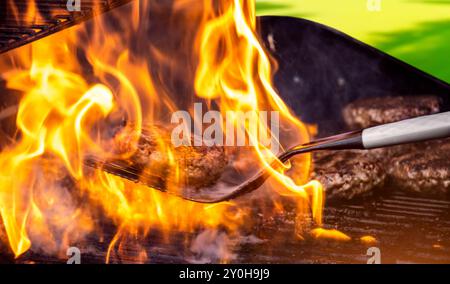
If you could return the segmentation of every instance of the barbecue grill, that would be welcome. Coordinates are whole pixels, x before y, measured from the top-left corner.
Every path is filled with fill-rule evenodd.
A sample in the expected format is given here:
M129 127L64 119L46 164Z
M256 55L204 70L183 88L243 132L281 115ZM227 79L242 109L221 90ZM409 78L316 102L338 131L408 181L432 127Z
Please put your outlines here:
M342 108L354 99L398 95L407 96L431 94L441 97L444 110L450 110L450 86L445 83L375 49L333 29L307 20L282 17L260 17L260 37L278 61L279 69L275 77L275 84L285 102L306 122L317 124L320 130L319 137L344 131L345 127L341 115ZM293 236L294 213L265 218L255 210L254 223L247 237L243 237L234 261L238 263L366 263L371 256L367 254L369 247L380 248L382 263L450 263L450 203L449 199L408 194L388 184L383 190L369 197L357 199L350 202L335 202L326 205L324 216L324 228L336 228L351 236L352 240L344 242L327 241L308 239L301 241ZM101 3L101 13L130 2L130 0L110 0L106 1L83 1L81 13L70 13L65 10L66 1L39 1L39 8L44 11L45 19L36 23L17 23L0 9L0 52L5 52L87 20L95 15L91 5ZM191 260L192 254L184 247L186 236L183 232L174 233L169 243L165 242L159 232L149 234L148 254L150 263L185 263ZM103 225L105 233L104 242L99 242L97 238L87 239L85 243L75 245L83 251L82 263L104 262L107 247L114 234L115 228L105 220ZM42 262L46 263L61 262L38 251L29 251L17 259L6 253L7 249L3 247L0 262ZM1 83L0 91L4 109L11 100ZM359 238L368 235L373 236L377 242L366 243ZM116 257L112 261L125 263L133 260L125 257ZM54 17L49 13L55 9L62 12ZM135 255L130 247L125 255Z
M12 12L6 1L0 4L0 53L5 52L12 49L26 44L75 25L85 21L93 17L97 14L100 14L130 2L132 0L96 0L82 1L81 11L69 12L67 8L67 0L54 1L50 0L37 1L37 8L43 18L34 19L29 21L19 20L12 16ZM26 14L28 0L13 1L19 10L18 19L24 19L19 16Z

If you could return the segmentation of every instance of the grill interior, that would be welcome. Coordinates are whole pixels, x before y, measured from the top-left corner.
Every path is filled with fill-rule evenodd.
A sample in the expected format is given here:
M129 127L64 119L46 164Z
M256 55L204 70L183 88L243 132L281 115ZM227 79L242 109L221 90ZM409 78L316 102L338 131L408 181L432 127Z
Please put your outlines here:
M232 262L257 263L366 263L368 257L365 253L369 247L375 246L381 249L381 262L386 263L450 263L450 203L447 199L415 196L407 194L391 186L387 186L382 194L363 200L356 200L349 204L327 204L324 214L325 227L338 229L352 237L350 242L318 241L311 238L301 241L294 236L294 212L272 217L263 216L258 212L254 212L254 224L246 236L239 240L240 244L235 252L236 257ZM57 1L43 0L38 2L43 18L32 22L17 22L6 7L0 6L0 53L10 50L84 21L94 16L98 12L102 13L127 3L132 0L102 0L82 1L82 12L69 13L66 9L66 0ZM165 242L159 232L152 232L148 238L148 243L144 244L151 263L184 263L193 258L192 254L186 246L186 240L195 236L181 232L173 234L170 242ZM104 262L108 245L116 229L110 223L100 223L106 233L102 242L93 237L80 244L73 244L82 250L82 263L100 263ZM28 263L32 262L45 263L65 262L62 258L50 257L41 251L29 251L18 259L7 253L10 249L1 246L0 262ZM359 238L370 234L377 239L377 244L363 244ZM126 263L133 259L115 257L113 252L112 262ZM290 77L283 73L287 70L282 63L279 77L287 81ZM122 248L126 251L122 255L136 255L136 250L132 248ZM5 92L0 92L2 105L10 99ZM24 9L27 0L16 0L16 4ZM313 48L310 40L299 41L298 45L309 43L307 48ZM285 60L302 57L286 54ZM405 74L396 69L384 68L398 74ZM93 11L93 5L100 5L101 9ZM427 84L420 83L424 90L429 88ZM443 87L437 91L443 93L448 91ZM285 83L286 89L295 90ZM286 34L290 42L293 37ZM280 86L281 93L286 93ZM277 38L280 44L284 41ZM346 66L344 63L335 66ZM315 112L317 108L309 108ZM349 101L351 96L345 96ZM269 28L266 32L272 32Z
M381 250L381 263L450 263L450 201L437 198L430 198L408 195L400 191L393 190L364 200L355 200L352 204L327 206L324 213L325 228L336 228L353 238L347 242L309 239L301 240L295 237L294 230L295 214L293 210L281 216L270 217L261 215L260 212L254 212L254 225L248 229L246 236L239 239L240 244L234 252L236 258L231 262L240 263L348 263L365 264L370 257L366 255L369 247L376 247ZM149 234L148 242L143 244L147 251L149 263L187 263L196 260L194 255L185 247L186 241L196 236L178 232L173 233L170 242L166 242L158 231ZM82 263L104 263L108 245L113 236L115 229L111 224L102 223L106 235L102 243L96 238L88 239L81 244L75 244L82 252ZM48 256L40 251L28 251L25 255L15 261L11 255L0 255L0 262L39 263L62 263L64 259ZM138 252L135 247L122 248L121 257L112 252L111 263L130 263ZM360 237L367 235L374 236L378 242L369 244L360 241Z
M0 6L0 53L5 52L12 49L26 44L85 21L91 18L97 14L103 13L132 1L133 0L85 0L81 1L81 11L77 12L69 12L67 9L67 0L41 0L37 2L37 8L41 16L40 18L18 21L15 16L11 8L7 4L5 0ZM19 10L17 15L19 19L23 19L26 13L28 0L15 0L14 3Z

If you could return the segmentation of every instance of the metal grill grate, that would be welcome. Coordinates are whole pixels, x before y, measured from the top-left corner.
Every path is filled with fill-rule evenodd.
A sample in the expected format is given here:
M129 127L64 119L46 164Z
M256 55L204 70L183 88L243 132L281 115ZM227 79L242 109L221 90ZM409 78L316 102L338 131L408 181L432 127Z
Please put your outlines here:
M450 263L450 201L446 199L417 197L408 195L393 188L386 188L386 194L362 202L356 201L352 204L327 206L325 210L324 219L326 228L336 228L350 235L354 239L349 242L316 241L312 240L301 241L292 237L295 215L289 214L274 218L261 218L259 212L255 212L254 225L249 233L257 237L261 242L242 242L236 253L237 257L233 262L267 263L365 263L367 259L367 247L373 245L360 243L357 238L366 235L374 236L378 241L375 245L381 249L383 263L413 262L420 263ZM66 10L66 0L36 0L43 18L38 21L18 23L11 15L11 11L2 6L7 1L0 1L0 53L28 43L87 20L95 15L127 3L133 0L82 0L81 12L71 13ZM149 262L160 263L182 263L188 261L192 256L186 246L186 234L174 232L171 241L167 242L158 232L148 237L148 243L143 243L149 256ZM88 237L84 243L74 244L83 251L82 259L83 263L95 263L104 261L109 242L116 232L116 228L101 219L99 225L105 233L104 240L100 241L96 236ZM0 242L0 262L63 262L66 260L44 254L40 251L29 251L18 259L8 253L10 249ZM281 37L277 42L279 53L286 58L312 58L313 56L294 56L290 53L281 53L283 41ZM17 97L7 95L7 92L0 92L0 103ZM27 0L15 0L14 3L25 12ZM304 41L310 44L321 41L308 39L296 42L294 52L301 49L296 45ZM123 248L129 251L129 255L134 255L133 248ZM120 262L133 261L123 258L114 260ZM445 93L447 89L437 89L436 93ZM104 8L93 11L94 4ZM284 25L280 25L279 30L287 30ZM287 33L286 37L291 42L292 36ZM335 50L342 53L342 47ZM288 74L283 78L292 78ZM401 75L407 72L396 72ZM418 79L412 81L425 82Z
M237 249L232 252L237 256L231 262L238 263L352 263L361 264L366 263L369 258L367 251L369 247L376 247L381 250L381 263L450 263L450 201L436 198L427 198L409 195L391 188L391 192L362 201L356 201L352 204L327 206L324 213L324 227L338 229L352 237L351 241L345 242L308 239L300 240L294 236L294 228L295 212L289 210L281 215L269 217L255 211L252 218L255 225L245 231ZM148 263L186 263L195 259L186 244L188 240L196 236L187 233L172 231L169 243L157 232L151 233L146 240L141 243L141 249L145 249L149 257ZM104 232L104 240L99 242L98 237L92 236L82 243L75 245L83 251L83 263L104 263L109 242L113 238L116 228L107 222L101 222L100 226ZM17 260L0 252L0 262L35 263L62 263L66 260L42 254L38 251L29 251ZM135 247L121 247L121 252L127 256L116 256L111 259L113 263L131 263L136 261L131 256L139 254ZM377 243L362 243L358 237L370 235L376 238ZM9 249L3 248L3 253Z
M39 17L26 17L29 7L30 0L15 0L12 8L5 0L0 5L0 53L2 53L52 34L90 19L97 14L103 13L132 1L133 0L81 0L81 11L77 12L69 12L67 9L67 0L35 0L36 6L36 12L32 14L36 16L39 12Z

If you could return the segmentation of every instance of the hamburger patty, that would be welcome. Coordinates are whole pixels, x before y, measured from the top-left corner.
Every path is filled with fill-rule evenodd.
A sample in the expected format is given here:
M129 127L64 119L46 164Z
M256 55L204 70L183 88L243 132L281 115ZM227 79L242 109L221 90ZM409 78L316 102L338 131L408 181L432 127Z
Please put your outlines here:
M363 195L372 191L384 184L386 174L380 162L366 151L324 151L313 154L314 160L314 168L311 177L321 182L325 190L327 199L351 199Z
M402 189L418 193L432 194L437 195L450 192L450 139L444 139L407 145L402 147L398 146L393 149L393 157L388 168L388 172L394 183Z
M350 128L365 128L381 124L390 123L414 117L436 113L440 111L440 98L433 96L413 96L405 97L400 96L396 97L370 98L355 101L346 106L343 111L343 116L346 123Z
M187 146L173 147L170 138L170 131L159 127L146 127L140 134L133 131L126 133L120 132L114 139L114 150L118 154L132 153L131 156L125 159L128 166L141 169L146 173L161 177L175 186L179 185L183 186L187 185L196 188L207 186L214 184L220 177L228 163L228 159L224 147L216 146ZM138 140L137 145L134 141Z
M371 150L368 153L386 164L388 177L397 187L409 191L421 193L429 193L436 194L448 192L450 188L450 139L439 140L409 144ZM364 128L373 126L379 124L393 122L417 116L440 112L440 102L439 98L432 96L415 96L413 97L390 97L365 99L353 102L346 107L343 112L344 119L350 128Z
M175 158L182 172L182 174L187 184L196 188L212 185L220 178L228 163L228 159L224 147L214 146L210 147L204 146L182 146L175 149Z

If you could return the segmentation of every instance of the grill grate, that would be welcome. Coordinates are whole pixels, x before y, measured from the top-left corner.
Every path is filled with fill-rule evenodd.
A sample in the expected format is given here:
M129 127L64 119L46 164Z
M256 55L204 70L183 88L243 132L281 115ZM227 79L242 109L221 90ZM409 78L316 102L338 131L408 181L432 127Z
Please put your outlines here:
M0 54L21 46L62 30L83 22L90 19L96 15L103 13L132 1L134 0L81 0L81 11L77 12L69 12L67 9L67 0L35 0L36 6L39 15L30 20L27 14L28 4L31 0L15 0L13 8L4 1L0 6ZM32 14L37 15L37 12Z
M371 197L366 200L357 200L352 204L338 204L326 207L324 214L324 227L337 229L349 235L353 239L347 242L319 240L308 238L301 240L295 237L294 228L295 212L289 210L278 216L264 216L259 212L254 212L253 217L254 225L242 234L247 236L238 240L239 245L233 252L236 256L232 263L348 263L365 264L370 257L366 254L369 247L379 247L381 254L381 263L450 263L450 201L446 199L417 197L392 188L392 192ZM189 263L196 258L186 244L195 234L172 231L169 243L159 232L153 232L141 244L149 256L148 263ZM94 236L79 244L73 244L82 250L82 263L104 263L109 242L113 238L116 228L110 224L101 223L106 238L101 242ZM66 260L43 254L37 251L28 251L25 255L15 260L10 256L0 254L0 262L35 263L60 263ZM121 251L125 256L119 256L113 251L111 262L116 263L131 263L135 261L131 256L139 254L135 247L122 247ZM362 243L359 238L368 235L376 237L377 243ZM1 251L9 251L6 247Z
M381 259L383 263L413 262L418 263L450 263L450 201L446 199L426 198L408 195L388 186L384 195L362 202L356 201L352 204L327 206L324 215L325 227L338 229L354 238L349 242L333 242L309 240L300 241L293 236L295 214L288 213L277 217L263 217L256 211L254 215L254 225L249 233L261 241L243 241L235 253L237 257L233 262L255 263L365 263L367 259L366 252L369 246L378 246L381 251ZM42 18L32 22L17 22L7 8L2 6L8 1L0 2L0 53L23 45L74 25L89 19L97 13L103 13L133 0L82 0L81 12L70 13L66 9L66 0L36 0ZM149 263L182 263L193 257L186 245L189 236L182 232L174 232L170 242L155 231L143 244L149 256ZM84 243L72 244L82 249L82 263L93 263L104 262L109 242L114 236L117 228L100 220L105 236L100 242L96 236L88 237ZM18 259L8 253L9 248L0 243L0 263L7 262L27 263L32 262L54 263L65 262L61 258L49 256L41 251L29 251ZM364 235L373 236L379 241L375 244L364 244L357 240ZM27 0L15 0L14 2L25 14ZM17 97L0 92L1 103ZM135 255L134 248L124 248L128 255ZM114 258L114 262L127 262L133 259ZM101 9L93 10L94 6Z

